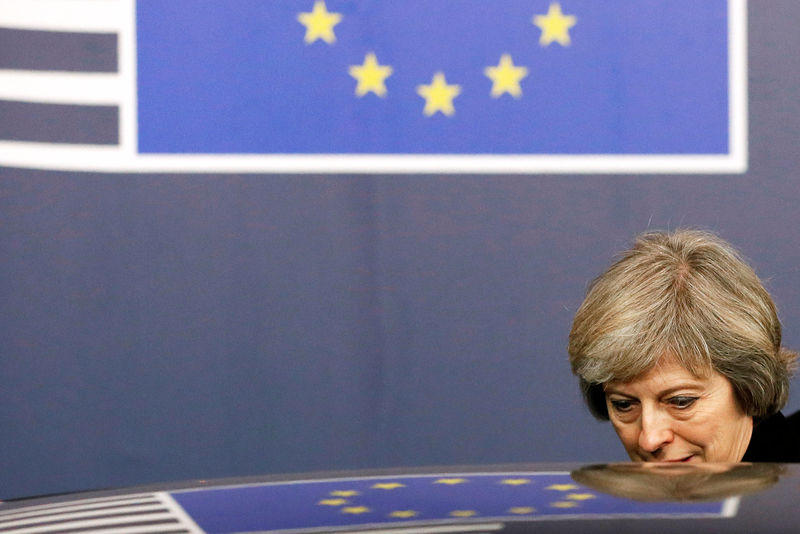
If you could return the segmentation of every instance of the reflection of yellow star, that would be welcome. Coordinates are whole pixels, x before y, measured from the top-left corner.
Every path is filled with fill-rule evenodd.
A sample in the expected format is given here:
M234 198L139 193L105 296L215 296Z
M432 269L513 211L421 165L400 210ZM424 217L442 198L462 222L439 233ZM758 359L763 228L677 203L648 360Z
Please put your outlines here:
M497 98L506 92L510 94L515 98L519 98L523 94L519 84L522 79L527 76L527 68L515 66L509 54L503 54L497 67L485 67L484 74L494 82L490 93L492 97Z
M455 485L465 483L468 481L462 478L441 478L434 481L435 485L436 484Z
M569 29L576 24L576 17L572 15L563 15L559 2L554 2L550 4L547 15L536 15L533 19L533 24L537 26L542 30L542 34L540 38L540 45L545 46L555 41L564 46L568 46L570 43Z
M590 493L570 493L565 496L568 500L582 501L595 498L597 497Z
M351 514L361 514L369 512L371 510L367 507L363 506L355 506L351 507L345 507L341 509L342 513Z
M339 506L345 504L347 504L348 500L339 498L337 499L324 499L319 501L318 503L319 505L332 506Z
M531 481L528 479L504 479L499 482L499 484L509 485L516 486L520 485L529 484Z
M509 513L517 515L526 515L535 512L535 509L531 507L513 507L508 510Z
M550 505L551 507L560 508L573 508L578 506L578 504L574 502L568 501L558 501L560 502L555 502Z
M551 490L560 491L568 491L578 489L578 486L577 486L573 484L554 484L549 486L545 489Z
M409 518L417 516L419 514L415 511L411 510L397 510L399 511L394 511L389 514L389 517L396 518Z
M333 44L337 40L333 31L333 27L341 21L341 14L328 12L324 0L316 0L312 12L302 12L298 14L297 20L306 27L306 33L304 39L307 44L313 43L320 38L329 44Z
M331 497L332 496L343 497L350 497L359 495L359 492L354 490L335 490L330 492Z
M384 82L387 77L391 75L393 71L392 67L380 65L377 61L375 54L371 52L365 55L364 63L360 65L349 66L349 74L358 81L356 89L356 95L360 97L371 91L377 95L382 97L386 95L387 90Z
M374 489L392 490L395 489L405 487L402 483L393 482L391 483L377 483L370 486Z
M453 517L458 517L462 518L471 517L477 515L477 512L473 510L455 510L449 513L449 515Z
M431 116L440 111L447 116L452 116L455 112L453 104L453 99L461 93L461 89L459 85L447 85L443 72L436 72L430 85L418 85L417 92L421 97L425 98L426 102L423 112L424 116Z

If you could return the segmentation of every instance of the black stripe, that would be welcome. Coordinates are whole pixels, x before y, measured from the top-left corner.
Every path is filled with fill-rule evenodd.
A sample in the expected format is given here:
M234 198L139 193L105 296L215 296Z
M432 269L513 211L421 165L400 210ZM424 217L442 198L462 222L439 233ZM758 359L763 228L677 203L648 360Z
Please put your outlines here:
M66 533L71 532L89 532L94 530L111 529L119 529L139 526L144 527L148 526L169 528L176 530L182 528L178 519L166 519L160 520L131 521L125 523L113 524L99 524L94 526L74 527L69 526L73 522L63 522L64 528L60 528L56 530L51 530L50 532ZM23 527L3 530L11 534L16 531L25 529L30 527L25 526ZM79 521L77 518L75 521Z
M119 144L119 108L115 106L89 106L58 104L46 104L0 100L0 140L30 141L43 142L81 144L114 145Z
M160 501L152 499L151 500L122 503L118 503L114 501L107 503L82 503L79 501L69 503L65 506L51 507L43 509L33 514L37 510L30 510L31 514L29 517L35 517L37 518L60 514L69 513L89 512L111 510L122 507L133 507L142 506L163 505ZM20 508L0 514L0 526L10 521L16 521L14 514L18 514L22 512L29 512L24 508Z
M7 69L73 71L92 72L118 72L117 34L51 32L0 28L0 68Z
M48 509L81 507L87 505L102 504L125 503L132 502L136 504L140 502L147 504L161 504L153 494L134 494L129 496L123 496L94 499L76 499L39 504L32 504L27 506L5 509L5 507L0 507L0 517L23 510ZM69 493L54 494L32 497L26 497L1 500L3 504L33 502L36 500L48 497L55 497L75 495L76 492L67 492Z
M59 529L58 531L53 531L62 534L88 532L105 529L119 529L131 527L135 527L150 526L154 527L153 532L163 533L167 527L171 528L170 532L187 532L186 528L182 530L178 520L165 520L163 521L148 521L108 525L100 525L92 527L72 528ZM154 528L163 526L163 528Z
M0 532L13 531L24 528L30 528L56 524L60 524L75 521L82 521L98 519L106 519L122 517L130 517L133 521L137 516L158 513L167 514L171 512L167 509L163 509L136 511L132 511L113 513L106 513L101 510L90 510L91 514L73 518L66 519L62 518L54 518L47 516L34 516L6 521L6 523L17 523L13 526L6 526L0 525ZM82 513L84 512L61 512L67 514Z

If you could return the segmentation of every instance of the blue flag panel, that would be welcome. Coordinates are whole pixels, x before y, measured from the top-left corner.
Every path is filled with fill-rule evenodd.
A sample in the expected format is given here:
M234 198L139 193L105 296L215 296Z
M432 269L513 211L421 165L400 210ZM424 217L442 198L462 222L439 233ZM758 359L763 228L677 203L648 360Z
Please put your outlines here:
M729 151L728 4L726 0L563 0L455 0L383 2L360 0L172 0L138 0L136 19L137 45L138 150L150 154L641 154L725 154Z
M323 530L370 525L392 526L429 525L439 523L533 521L583 518L587 519L667 517L724 517L725 502L682 503L638 502L599 493L574 482L568 473L534 473L474 474L466 475L431 475L344 479L255 485L174 492L170 495L206 533L258 532L319 529Z

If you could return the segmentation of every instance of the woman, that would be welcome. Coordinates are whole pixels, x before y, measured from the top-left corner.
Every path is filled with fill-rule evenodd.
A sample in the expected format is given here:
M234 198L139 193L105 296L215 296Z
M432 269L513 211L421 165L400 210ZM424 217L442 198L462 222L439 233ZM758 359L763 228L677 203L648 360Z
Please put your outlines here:
M679 230L671 233L653 232L640 235L632 248L593 282L573 321L568 350L573 371L579 377L584 395L592 413L600 419L610 420L631 460L650 462L800 462L800 412L786 419L780 411L787 401L790 374L797 355L781 347L781 327L773 301L755 274L730 245L714 235L698 231Z

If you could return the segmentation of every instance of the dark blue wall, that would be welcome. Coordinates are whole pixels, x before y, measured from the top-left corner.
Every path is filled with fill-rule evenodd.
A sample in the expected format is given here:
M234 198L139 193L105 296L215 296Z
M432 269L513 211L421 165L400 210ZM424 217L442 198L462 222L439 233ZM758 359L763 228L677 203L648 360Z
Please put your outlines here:
M800 4L792 0L750 2L750 171L742 175L622 176L450 176L100 175L0 168L0 497L194 478L380 466L626 459L610 427L592 420L585 410L566 361L565 347L570 321L588 283L640 230L690 225L713 229L742 249L773 292L784 322L786 345L800 349L800 185L796 176L800 163ZM789 409L800 409L797 379Z

